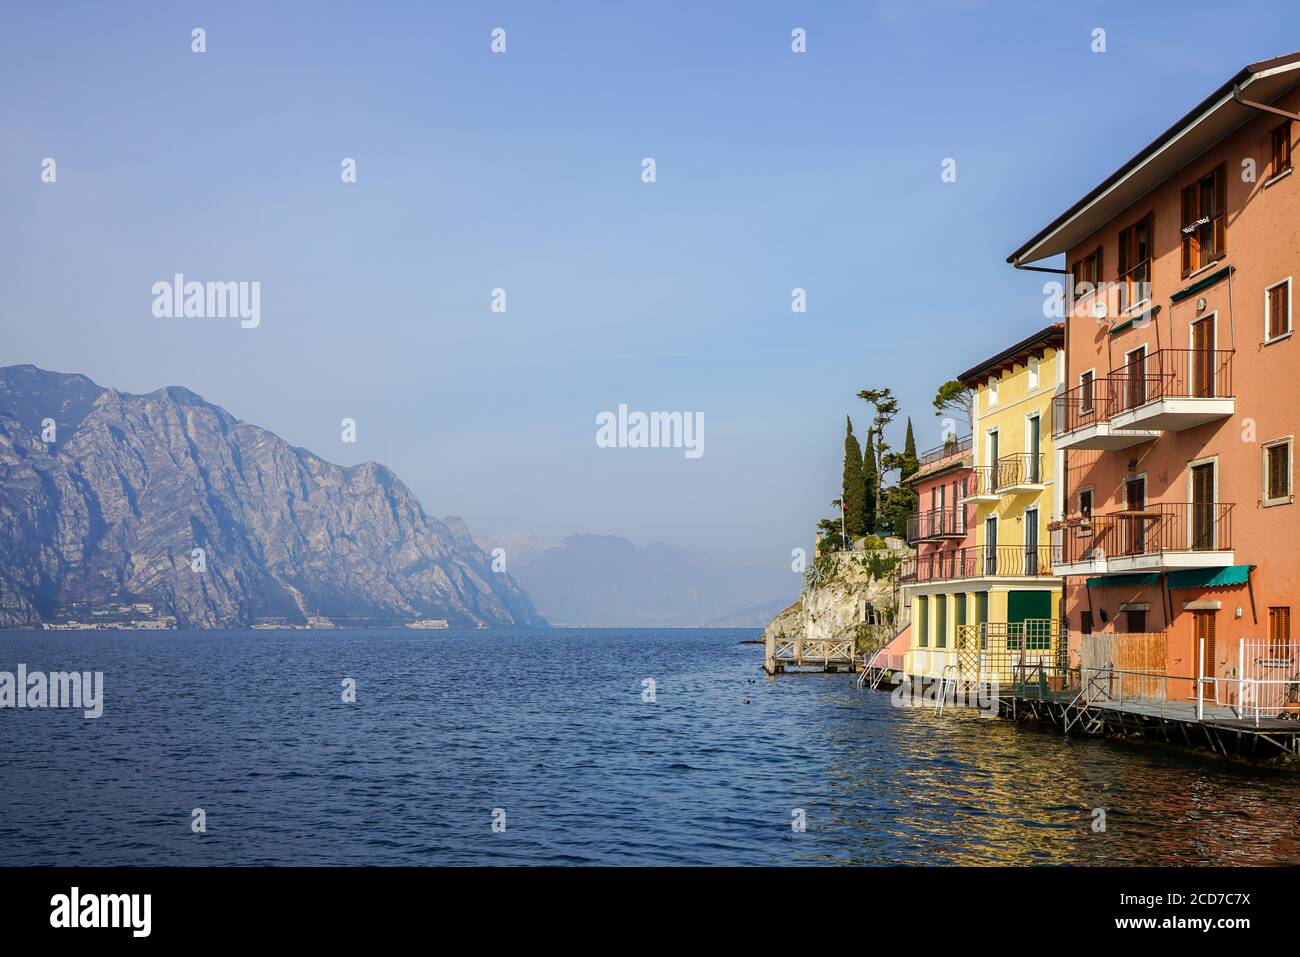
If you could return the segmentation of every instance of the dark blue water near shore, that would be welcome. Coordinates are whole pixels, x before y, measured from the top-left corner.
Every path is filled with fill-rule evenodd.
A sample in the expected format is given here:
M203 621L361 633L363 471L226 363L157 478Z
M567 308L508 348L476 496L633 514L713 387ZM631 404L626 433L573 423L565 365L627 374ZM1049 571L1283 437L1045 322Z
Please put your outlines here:
M1154 748L1072 740L951 709L946 714L892 708L887 694L858 690L850 676L763 676L753 631L452 631L441 632L11 633L0 634L0 670L100 670L106 674L104 715L87 721L77 712L0 710L0 857L4 864L458 864L1300 863L1296 808L1300 777ZM207 834L191 833L192 809L206 810ZM345 677L357 680L357 703L340 701ZM1106 810L1106 833L1092 832L1093 807ZM506 832L492 832L493 808L505 809ZM656 702L642 702L644 678L656 681ZM791 830L794 809L806 812L807 831Z

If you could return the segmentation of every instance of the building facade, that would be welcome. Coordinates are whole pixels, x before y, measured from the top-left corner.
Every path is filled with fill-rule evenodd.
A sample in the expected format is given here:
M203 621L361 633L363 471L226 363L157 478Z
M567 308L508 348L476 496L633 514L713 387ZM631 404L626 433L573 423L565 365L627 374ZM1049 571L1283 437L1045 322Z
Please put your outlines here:
M1300 54L1247 67L1009 258L1018 267L1063 254L1066 258L1066 388L1055 404L1054 441L1064 456L1062 519L1052 528L1074 656L1085 669L1103 666L1152 674L1146 694L1185 701L1201 694L1231 705L1255 687L1241 679L1295 669L1289 614L1300 587L1299 523L1293 493L1293 446L1300 424L1300 349L1292 334L1292 281L1300 271L1300 185L1290 162L1300 114Z
M1062 382L1064 327L1055 323L963 373L959 379L973 391L972 432L966 451L918 471L912 478L922 501L914 522L918 532L934 529L935 496L957 494L951 522L961 521L961 532L930 543L918 540L916 562L905 569L903 578L912 606L912 637L908 673L935 676L949 675L966 680L995 676L1005 683L1017 667L1040 662L1056 664L1064 649L1060 627L1061 582L1054 575L1048 528L1058 514L1055 498L1057 463L1051 437L1054 400Z

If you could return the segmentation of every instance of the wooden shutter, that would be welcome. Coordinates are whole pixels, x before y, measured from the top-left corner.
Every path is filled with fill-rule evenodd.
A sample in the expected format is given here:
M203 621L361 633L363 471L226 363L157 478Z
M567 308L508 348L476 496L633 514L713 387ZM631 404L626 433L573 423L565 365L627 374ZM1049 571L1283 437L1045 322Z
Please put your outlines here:
M1276 657L1289 657L1290 633L1289 606L1269 608L1269 626L1270 654Z
M1226 253L1226 172L1224 164L1220 164L1213 173L1214 181L1214 189L1213 232L1214 253L1217 258L1222 258Z
M1289 442L1268 447L1268 457L1267 466L1268 470L1267 493L1270 500L1285 498L1290 495L1289 456Z
M1198 191L1197 184L1182 189L1182 229L1186 230L1198 217L1197 206ZM1194 255L1197 244L1196 231L1182 232L1182 274L1185 278L1193 269Z
M1269 305L1268 328L1268 337L1272 339L1282 335L1289 331L1289 283L1284 282L1270 289L1268 300Z
M1198 652L1204 640L1204 658L1201 664L1201 673L1208 677L1216 677L1217 655L1215 644L1215 612L1206 610L1194 611L1194 638Z

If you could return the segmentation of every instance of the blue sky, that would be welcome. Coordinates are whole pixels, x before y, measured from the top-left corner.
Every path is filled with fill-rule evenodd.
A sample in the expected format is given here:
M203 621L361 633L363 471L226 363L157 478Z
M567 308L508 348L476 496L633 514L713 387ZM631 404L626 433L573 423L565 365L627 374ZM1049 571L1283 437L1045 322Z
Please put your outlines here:
M546 539L586 531L665 541L735 563L786 564L838 491L844 414L866 421L858 389L891 386L913 419L922 449L940 441L929 400L940 381L1043 325L1041 276L1012 271L1004 256L1244 64L1300 48L1300 15L1293 6L1192 3L654 3L314 4L228 3L29 5L7 9L0 44L2 364L30 362L138 393L177 383L336 462L383 461L409 483L432 515L462 514L479 534L517 529ZM154 318L150 287L179 271L191 279L260 281L262 325ZM706 454L691 461L675 450L597 448L594 417L616 407L703 412ZM790 312L791 288L807 289L808 313ZM357 419L357 444L340 442L341 418ZM342 158L357 159L358 183L340 182ZM792 28L806 28L808 53L790 52ZM507 313L489 311L492 288L507 289ZM492 28L506 29L507 53L489 52ZM57 160L57 183L39 181L43 157ZM207 53L190 52L192 28L207 30ZM957 183L941 183L940 162L957 159ZM657 183L640 181L642 158L656 159ZM1090 51L1093 28L1107 30L1107 52Z

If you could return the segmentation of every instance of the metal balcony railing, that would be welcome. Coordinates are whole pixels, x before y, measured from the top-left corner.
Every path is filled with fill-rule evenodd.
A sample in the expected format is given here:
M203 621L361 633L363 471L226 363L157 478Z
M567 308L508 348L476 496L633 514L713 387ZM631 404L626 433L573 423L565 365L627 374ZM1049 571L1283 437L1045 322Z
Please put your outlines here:
M993 478L995 489L999 491L1004 489L1022 485L1035 485L1043 483L1043 467L1044 457L1043 453L1019 452L1003 456L998 459Z
M951 537L964 537L968 532L969 510L968 506L956 506L913 513L907 517L906 538L909 543Z
M1090 516L1071 516L1056 525L1052 532L1057 561L1062 564L1071 564L1099 559L1156 555L1168 552L1223 551L1232 549L1231 503L1159 503L1143 507Z
M1026 547L1017 545L997 546L981 545L933 552L904 560L900 569L900 582L911 583L991 577L1029 577L1050 576L1052 572L1052 548L1047 545Z
M970 452L972 438L969 434L963 437L953 437L943 445L926 451L919 456L919 464L924 465L961 453Z
M1154 401L1177 398L1225 398L1233 396L1231 350L1175 349L1162 349L1134 359L1111 373L1110 394L1112 398L1110 416L1132 410Z
M1114 380L1108 377L1094 379L1062 394L1054 399L1053 435L1057 437L1105 421L1110 417L1114 399L1113 392Z

